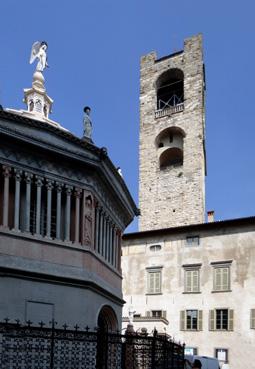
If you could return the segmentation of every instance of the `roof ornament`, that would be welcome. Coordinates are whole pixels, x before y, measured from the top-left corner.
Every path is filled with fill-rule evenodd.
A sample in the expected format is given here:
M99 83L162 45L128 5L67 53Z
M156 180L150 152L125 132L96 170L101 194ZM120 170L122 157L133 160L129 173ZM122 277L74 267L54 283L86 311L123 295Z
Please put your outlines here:
M92 122L90 116L91 108L87 106L82 110L84 111L83 124L83 139L87 140L91 142L92 140Z
M46 121L55 125L54 122L49 119L49 115L51 112L53 101L47 94L45 86L45 79L43 75L43 72L48 65L47 60L47 55L48 45L46 41L35 41L32 46L29 63L31 64L38 60L35 71L33 77L32 88L24 89L24 101L27 106L27 113L35 119Z
M43 41L36 41L32 46L30 60L30 64L31 64L36 60L34 59L38 59L38 62L36 67L36 71L43 72L46 67L50 67L49 66L47 62L47 55L46 53L48 46L47 42Z

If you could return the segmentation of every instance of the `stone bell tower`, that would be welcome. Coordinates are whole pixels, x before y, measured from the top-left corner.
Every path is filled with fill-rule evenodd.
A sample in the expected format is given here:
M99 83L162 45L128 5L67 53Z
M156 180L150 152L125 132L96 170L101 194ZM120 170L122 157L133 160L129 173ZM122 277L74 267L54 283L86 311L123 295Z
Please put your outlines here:
M140 159L139 198L141 214L139 227L140 231L150 230L204 222L205 202L205 174L206 170L205 147L205 125L204 100L205 80L202 47L202 36L200 34L184 40L184 50L158 59L154 51L141 58L140 93Z

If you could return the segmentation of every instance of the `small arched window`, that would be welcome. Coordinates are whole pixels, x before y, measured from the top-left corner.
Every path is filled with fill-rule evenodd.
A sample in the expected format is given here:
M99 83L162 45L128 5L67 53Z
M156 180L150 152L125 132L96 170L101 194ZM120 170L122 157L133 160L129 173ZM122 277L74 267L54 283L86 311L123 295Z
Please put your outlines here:
M171 69L162 74L158 79L156 84L157 90L157 110L163 110L167 108L171 108L183 103L184 99L184 76L182 70L175 68L177 69Z
M151 253L152 252L156 252L161 250L161 245L157 244L153 245L151 245L150 248Z

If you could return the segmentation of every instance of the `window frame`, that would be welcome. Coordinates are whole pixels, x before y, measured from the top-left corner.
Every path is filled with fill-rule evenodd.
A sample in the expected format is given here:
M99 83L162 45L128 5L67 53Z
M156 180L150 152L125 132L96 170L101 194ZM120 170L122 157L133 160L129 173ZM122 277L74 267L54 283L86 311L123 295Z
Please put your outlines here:
M146 268L147 276L146 274L147 279L146 294L149 295L157 295L162 294L162 266L158 266L160 267L150 267ZM155 288L156 278L156 274L160 275L159 276L159 289ZM153 283L154 283L154 288L152 289L150 285L151 284L151 280L150 279L152 274L154 274L155 275Z
M215 358L216 358L220 361L218 362L227 363L229 362L229 349L225 348L215 348ZM218 351L221 351L219 350L226 352L226 360L220 360L218 357Z
M200 236L198 235L188 235L187 237L186 235L185 242L185 246L188 247L196 247L200 246Z
M200 271L202 264L193 264L191 265L183 265L184 271L184 291L183 293L191 294L194 293L201 293L200 288ZM188 280L190 274L190 284L189 286ZM194 280L194 279L197 278L197 282L195 285ZM195 271L197 274L197 276L195 277Z
M223 332L230 331L234 331L234 310L229 308L223 307L218 307L220 308L216 308L209 311L209 330L212 331L225 331ZM227 311L227 326L225 329L223 326L223 322L220 323L220 328L217 328L217 312L222 311L224 310ZM219 318L222 319L223 319L223 317Z
M231 290L231 265L232 261L225 261L221 262L212 262L211 264L213 268L213 287L212 292L230 292ZM227 283L224 283L224 270L227 270ZM218 283L217 278L221 279L220 280L220 283Z
M180 313L180 330L183 331L195 332L204 330L203 329L203 310L195 309L188 309L184 310L181 310ZM189 329L188 326L188 319L187 321L188 314L187 314L189 311L194 312L196 312L196 327L192 326Z

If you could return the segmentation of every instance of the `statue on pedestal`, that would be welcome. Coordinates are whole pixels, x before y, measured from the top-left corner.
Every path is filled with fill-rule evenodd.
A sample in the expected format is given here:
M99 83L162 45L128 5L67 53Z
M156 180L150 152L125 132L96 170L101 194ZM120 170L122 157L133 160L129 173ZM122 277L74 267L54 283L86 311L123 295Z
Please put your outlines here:
M84 109L83 127L83 138L91 140L92 132L92 123L90 118L90 114L91 110L90 107L86 106Z
M43 70L47 67L48 67L47 59L47 55L46 52L48 47L47 42L43 41L36 41L32 46L31 54L30 59L30 64L32 64L35 60L37 57L38 61L36 68L36 71L43 72Z

